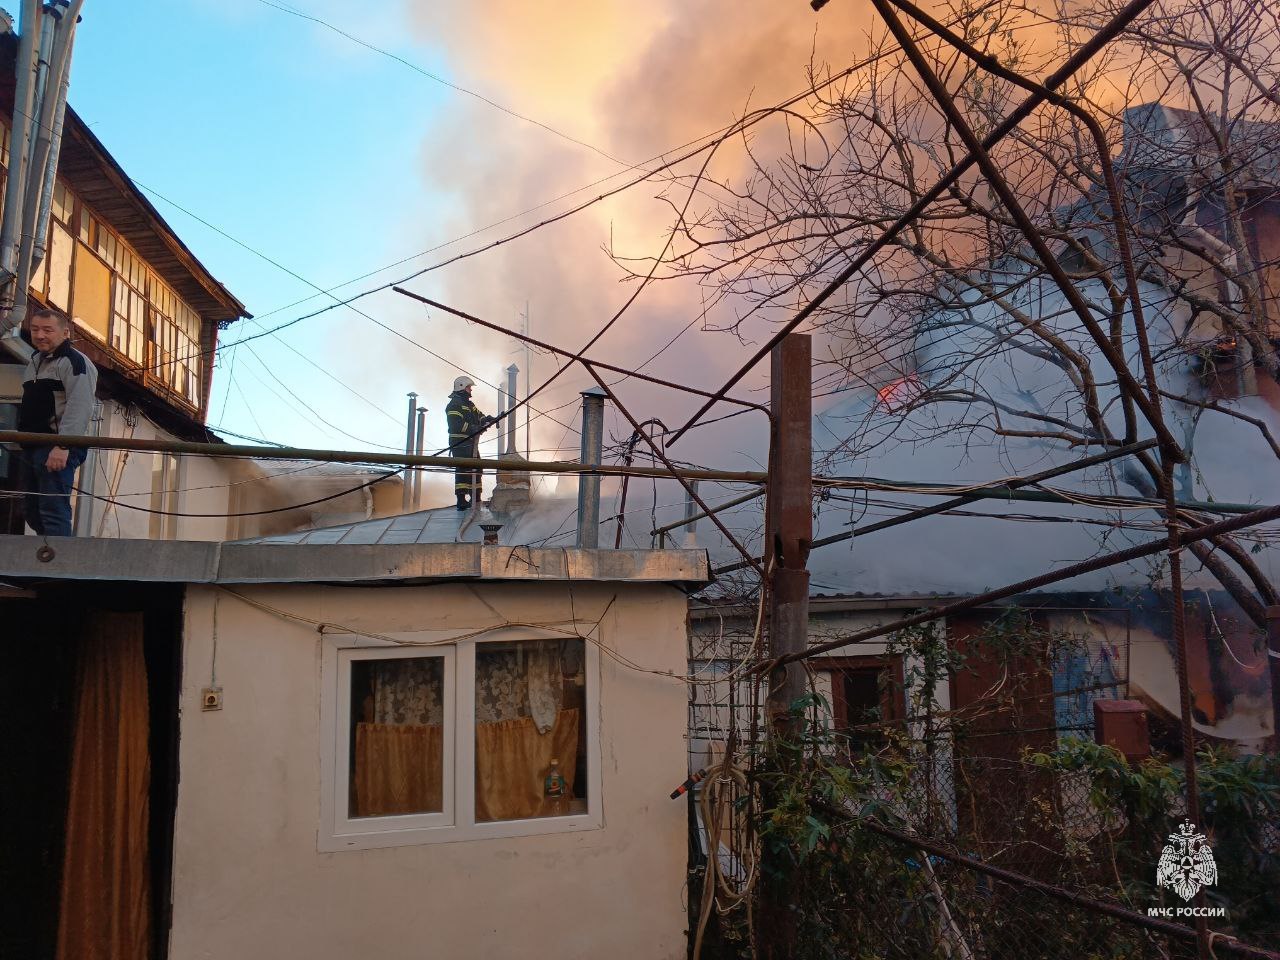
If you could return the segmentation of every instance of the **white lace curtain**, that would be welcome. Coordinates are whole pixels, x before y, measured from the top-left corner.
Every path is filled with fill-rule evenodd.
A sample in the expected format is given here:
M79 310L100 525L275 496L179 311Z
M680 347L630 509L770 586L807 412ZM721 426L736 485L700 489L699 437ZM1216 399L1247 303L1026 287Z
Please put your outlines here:
M545 735L552 729L563 703L564 688L561 640L541 640L498 646L479 645L476 658L476 720L482 724L531 717L539 733ZM437 657L379 661L371 665L374 705L373 721L382 724L440 724L443 720L443 675L441 662Z

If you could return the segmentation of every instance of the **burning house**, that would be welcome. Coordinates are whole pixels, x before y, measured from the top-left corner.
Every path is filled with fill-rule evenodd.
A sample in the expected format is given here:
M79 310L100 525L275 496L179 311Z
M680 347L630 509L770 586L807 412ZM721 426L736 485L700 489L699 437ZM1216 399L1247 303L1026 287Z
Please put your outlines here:
M1071 380L1066 354L1106 368L1060 289L1016 262L990 268L992 289L979 282L948 291L961 307L921 315L899 361L880 379L836 395L813 420L815 461L854 486L819 489L811 570L811 636L815 643L896 618L909 608L936 606L1162 534L1156 482L1134 455L1021 489L980 490L1078 460L1101 438L1100 427L1125 435L1124 407L1114 380L1082 385ZM1214 518L1277 502L1280 395L1273 355L1280 329L1280 184L1268 124L1234 130L1242 164L1227 197L1203 120L1187 112L1150 104L1125 113L1123 148L1114 164L1123 186L1142 311L1170 426L1191 456L1174 471L1175 496L1191 517ZM1180 756L1178 682L1166 567L1159 559L1092 573L994 607L947 618L935 627L951 658L930 667L899 640L858 643L810 661L812 684L836 728L854 729L919 717L912 694L933 669L942 714L976 711L983 756L1014 759L1026 748L1048 749L1062 736L1094 734L1094 700L1137 700L1148 710L1151 745L1159 753ZM1252 751L1275 749L1277 716L1262 608L1276 603L1274 529L1248 531L1232 554L1188 550L1184 581L1192 720L1202 738ZM1102 186L1053 216L1048 230L1079 292L1102 315L1117 316L1129 366L1140 369L1134 314L1110 279L1120 268L1109 201ZM712 672L741 658L756 616L751 606L711 602L694 606L694 659ZM722 690L694 709L693 734L709 756L733 696ZM714 530L704 530L726 598L745 564ZM1035 647L992 655L990 643L973 643L1016 616ZM720 519L746 537L759 530L759 506L750 503L725 510ZM977 489L983 496L899 526L895 517Z

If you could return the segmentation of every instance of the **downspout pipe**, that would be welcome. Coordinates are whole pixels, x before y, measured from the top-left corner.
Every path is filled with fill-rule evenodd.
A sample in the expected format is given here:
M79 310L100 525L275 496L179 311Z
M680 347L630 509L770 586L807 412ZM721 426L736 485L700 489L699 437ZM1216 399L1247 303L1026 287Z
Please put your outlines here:
M41 264L46 254L52 200L64 127L66 105L69 87L71 57L81 1L76 6L76 14L69 13L64 17L56 4L49 7L49 15L62 18L59 28L66 35L66 55L61 75L56 80L56 99L53 106L53 117L49 148L44 168L45 174L38 207L32 254L32 270ZM60 6L67 6L67 0L61 0Z
M598 467L602 462L603 450L603 428L605 392L597 387L582 392L581 464ZM597 549L599 544L600 490L600 475L583 473L579 476L578 519L576 546L585 549Z
M43 120L57 21L46 4L42 9L41 24L33 82L27 146L22 172L24 182L21 203L17 211L18 219L14 241L16 249L15 268L16 278L12 300L11 323L16 327L23 323L31 276L30 261L35 212L43 184L42 146L48 143L47 129Z
M12 318L13 291L12 285L17 273L17 238L22 208L32 123L37 54L37 26L43 19L39 0L23 0L20 24L19 47L16 63L16 84L10 150L3 216L0 220L0 280L8 289L0 307L0 334L6 334L17 325Z
M43 84L37 83L39 102L38 123L30 165L31 179L23 199L22 224L19 240L18 281L15 291L13 317L20 323L24 317L31 275L39 207L44 190L53 136L54 116L62 78L68 74L75 25L84 0L72 0L65 15L55 19L53 4L46 7L45 24L52 24L50 60ZM48 189L52 190L51 178Z
M66 103L69 89L69 77L64 76L57 89L52 138L45 166L46 172L40 195L31 254L30 272L34 272L42 264L47 252L52 200L56 182L56 175L63 133Z

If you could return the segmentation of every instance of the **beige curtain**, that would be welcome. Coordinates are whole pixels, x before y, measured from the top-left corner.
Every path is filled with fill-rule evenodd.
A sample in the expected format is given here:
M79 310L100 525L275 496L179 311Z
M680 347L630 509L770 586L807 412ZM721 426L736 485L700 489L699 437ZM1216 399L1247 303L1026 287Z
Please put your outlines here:
M143 621L141 613L118 614L95 612L82 647L78 676L78 693L70 775L57 955L58 960L146 960L149 954L151 906L148 838L150 770L148 692L143 646Z
M574 778L578 749L579 710L559 710L553 728L545 735L539 734L532 717L489 723L479 723L476 727L476 822L516 819L548 815L554 812L544 802L544 779L552 758L557 759L570 796L574 795Z
M442 725L357 723L352 816L365 816L433 812L442 811L443 749Z

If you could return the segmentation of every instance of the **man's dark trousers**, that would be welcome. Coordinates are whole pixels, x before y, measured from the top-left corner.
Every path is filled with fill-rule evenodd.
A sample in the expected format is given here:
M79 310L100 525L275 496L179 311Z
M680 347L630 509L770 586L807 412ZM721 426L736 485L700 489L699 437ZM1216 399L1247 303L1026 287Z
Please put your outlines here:
M72 536L72 513L70 499L75 472L85 458L85 450L70 449L66 467L57 471L50 471L44 466L52 447L39 447L19 451L17 455L20 489L25 490L24 517L26 522L37 534L47 536Z

